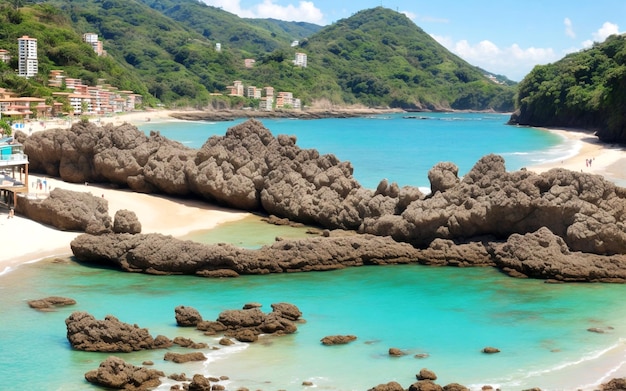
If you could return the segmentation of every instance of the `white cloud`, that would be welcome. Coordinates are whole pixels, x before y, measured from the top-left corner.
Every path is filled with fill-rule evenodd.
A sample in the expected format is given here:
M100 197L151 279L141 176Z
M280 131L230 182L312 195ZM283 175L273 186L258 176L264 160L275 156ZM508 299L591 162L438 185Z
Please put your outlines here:
M620 34L619 27L618 25L609 22L605 22L596 32L592 33L593 40L587 40L582 43L582 46L585 48L591 47L594 42L602 42L611 35L616 34Z
M570 37L573 38L577 37L575 31L574 33L572 21L568 18L566 17L564 20L565 30L565 34Z
M403 11L400 13L402 13L409 18L409 19L414 20L417 18L417 14L414 13L409 11Z
M504 75L513 80L519 81L530 72L535 65L542 64L546 64L555 61L559 58L551 48L522 48L517 44L513 44L509 47L501 48L489 40L484 40L476 44L472 44L466 40L455 42L446 37L433 36L438 42L457 55L469 63L494 73Z
M324 16L321 10L311 1L299 1L298 5L289 4L285 6L277 4L272 0L263 0L258 3L247 8L242 8L239 0L203 0L206 4L217 7L242 17L251 18L271 18L290 21L300 21L324 25L325 23Z

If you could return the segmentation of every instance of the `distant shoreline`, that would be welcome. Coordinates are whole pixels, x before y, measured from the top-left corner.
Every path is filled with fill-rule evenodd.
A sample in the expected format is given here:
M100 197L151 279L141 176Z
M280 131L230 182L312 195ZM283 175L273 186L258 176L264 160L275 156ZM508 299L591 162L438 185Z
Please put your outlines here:
M170 117L180 120L197 121L230 121L242 118L287 118L310 119L337 118L356 118L371 115L403 113L407 111L396 109L344 108L338 109L321 109L299 110L276 110L270 111L248 110L214 110L180 111L170 111Z

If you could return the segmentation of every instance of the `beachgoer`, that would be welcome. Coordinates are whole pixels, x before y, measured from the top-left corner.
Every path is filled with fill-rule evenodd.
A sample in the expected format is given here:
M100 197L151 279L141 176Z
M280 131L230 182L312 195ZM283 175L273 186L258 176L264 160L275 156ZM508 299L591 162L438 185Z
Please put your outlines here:
M44 190L45 191L47 192L47 180L44 178L43 182Z
M10 208L9 213L7 218L13 218L14 216L14 209L12 208Z

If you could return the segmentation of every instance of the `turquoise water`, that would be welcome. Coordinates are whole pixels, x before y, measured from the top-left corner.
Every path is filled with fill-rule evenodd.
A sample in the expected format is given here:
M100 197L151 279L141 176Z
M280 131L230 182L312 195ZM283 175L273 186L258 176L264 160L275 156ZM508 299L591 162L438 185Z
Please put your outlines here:
M381 115L364 118L307 120L285 119L264 119L260 121L275 135L282 134L295 135L300 148L314 148L325 154L332 153L342 160L350 161L354 168L354 176L364 187L375 188L383 178L402 186L407 185L429 188L427 173L437 162L450 161L459 166L459 176L467 173L480 158L490 153L498 153L506 159L507 170L517 170L525 166L561 159L570 154L575 146L552 133L542 130L504 125L509 117L501 114L467 113L429 113L421 115L426 119L405 119L403 114ZM147 123L139 128L145 131L158 130L163 135L197 149L212 135L223 135L226 129L244 121L238 120L230 122L190 122L170 121L158 123Z
M204 373L217 376L228 375L233 389L243 385L253 390L300 389L302 381L312 381L319 389L340 390L364 390L380 383L395 380L408 387L421 368L427 367L438 374L440 383L458 382L470 385L494 384L510 390L539 385L545 390L546 375L542 370L561 379L559 367L606 350L623 356L624 286L592 284L545 284L541 281L511 279L490 268L457 269L420 266L363 267L331 272L246 277L220 280L186 276L154 276L124 273L79 265L69 261L61 263L44 261L19 268L2 278L3 305L0 332L4 354L0 356L0 389L67 390L95 389L82 380L85 372L98 366L109 354L77 352L71 350L66 340L64 320L74 310L84 310L101 319L108 314L149 329L153 335L183 336L217 346L215 339L194 330L176 328L173 309L179 305L194 306L208 319L215 319L220 311L254 301L262 303L264 311L270 311L270 304L285 301L299 305L305 321L294 335L266 338L248 348L242 344L216 351L207 349L208 364L179 365L163 362L164 351L118 354L127 361L139 366L145 360L155 361L154 367L168 373ZM51 312L37 312L27 307L26 300L50 295L68 296L75 299L78 305ZM355 334L358 340L346 346L326 347L319 344L320 338L333 334ZM391 346L407 352L405 357L391 358L386 353ZM486 346L497 346L502 352L497 355L484 355L479 351ZM602 334L586 332L589 327L608 328L615 327L614 332ZM584 376L567 378L572 389L583 382ZM601 376L609 369L603 366L596 375ZM413 356L428 353L428 358L418 359Z
M456 269L413 265L355 268L330 272L245 277L220 280L186 276L154 276L126 273L80 265L68 259L57 262L42 261L22 266L0 277L0 340L4 354L0 355L0 389L65 390L97 390L82 379L85 372L96 368L109 354L74 352L68 345L64 320L75 310L87 311L100 319L108 314L149 329L152 335L183 336L216 345L215 339L175 325L174 308L180 304L197 308L206 319L215 319L222 310L240 307L247 302L260 302L268 312L272 303L286 301L299 306L306 320L294 335L264 338L258 343L206 351L207 363L178 365L163 361L164 350L119 355L136 366L149 359L163 372L229 376L228 390L241 386L261 390L310 389L301 383L310 380L320 390L363 390L394 379L407 388L422 367L437 372L439 384L457 382L478 388L487 383L508 391L538 386L545 390L572 390L606 380L626 361L624 285L592 284L546 284L541 281L512 279L491 268ZM427 187L426 173L439 155L458 164L463 175L484 153L503 153L511 170L539 161L563 158L573 148L545 131L504 126L505 116L477 114L430 114L431 120L410 120L395 116L342 120L264 120L274 134L296 134L301 148L319 147L322 153L332 153L355 164L355 178L373 188L382 177L405 184ZM253 249L278 237L303 237L306 230L264 225L255 217L236 223L228 223L212 231L194 233L188 237L209 243L228 242ZM148 128L162 127L162 134L198 148L211 134L220 134L237 122L211 123L149 123ZM76 298L78 305L49 312L30 310L25 301L54 295ZM329 334L354 334L359 338L348 346L322 347L320 339ZM408 353L405 357L391 358L386 353L394 346ZM486 346L498 347L502 353L487 356L479 352ZM590 333L589 327L608 329L608 333ZM390 149L393 144L402 145L402 153ZM416 359L415 354L427 354L428 358ZM171 381L158 389L168 391Z

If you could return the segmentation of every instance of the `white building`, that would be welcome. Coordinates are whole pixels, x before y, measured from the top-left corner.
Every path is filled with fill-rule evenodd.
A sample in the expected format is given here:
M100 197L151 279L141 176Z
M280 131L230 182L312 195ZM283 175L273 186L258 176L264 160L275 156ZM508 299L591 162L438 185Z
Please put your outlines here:
M19 68L18 72L19 76L27 77L28 78L36 76L38 72L37 42L37 39L26 36L22 36L21 38L18 38L18 50Z
M103 55L104 52L102 43L98 38L98 34L92 33L87 33L83 34L83 41L91 45L95 53L99 56Z
M307 67L307 55L304 53L299 52L295 54L295 58L294 63L296 66Z

